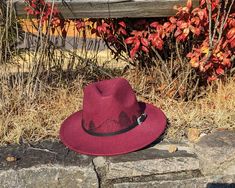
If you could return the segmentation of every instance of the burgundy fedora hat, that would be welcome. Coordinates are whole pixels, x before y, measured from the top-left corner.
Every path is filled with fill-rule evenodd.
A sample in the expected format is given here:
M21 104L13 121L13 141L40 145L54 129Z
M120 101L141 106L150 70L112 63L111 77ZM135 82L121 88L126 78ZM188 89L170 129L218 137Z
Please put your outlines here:
M71 149L79 153L91 155L98 155L105 156L122 154L138 150L150 144L160 136L164 131L166 127L166 118L163 112L158 108L150 104L143 103L137 101L135 94L127 80L120 78L116 78L114 79L101 81L99 82L93 83L85 87L84 91L83 108L81 111L76 112L67 118L62 124L60 130L60 138L65 145Z

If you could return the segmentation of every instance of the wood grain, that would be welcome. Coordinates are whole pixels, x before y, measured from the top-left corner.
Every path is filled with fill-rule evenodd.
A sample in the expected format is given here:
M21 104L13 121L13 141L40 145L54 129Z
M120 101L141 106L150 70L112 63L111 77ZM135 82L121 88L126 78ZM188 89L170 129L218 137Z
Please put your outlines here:
M55 3L58 7L64 18L106 18L110 17L110 18L133 17L165 17L170 16L175 14L175 10L172 8L176 5L186 5L187 0L72 0L68 1L56 0ZM17 15L21 17L25 17L26 13L24 10L25 5L23 0L13 0L16 9ZM198 4L199 0L193 0L193 4L194 6Z

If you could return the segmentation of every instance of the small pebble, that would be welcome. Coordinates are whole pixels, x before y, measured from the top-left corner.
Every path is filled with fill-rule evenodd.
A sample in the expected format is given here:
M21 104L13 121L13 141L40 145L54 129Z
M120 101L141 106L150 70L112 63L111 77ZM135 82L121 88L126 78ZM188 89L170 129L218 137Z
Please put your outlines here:
M207 135L206 133L201 133L199 137L200 138L201 138Z

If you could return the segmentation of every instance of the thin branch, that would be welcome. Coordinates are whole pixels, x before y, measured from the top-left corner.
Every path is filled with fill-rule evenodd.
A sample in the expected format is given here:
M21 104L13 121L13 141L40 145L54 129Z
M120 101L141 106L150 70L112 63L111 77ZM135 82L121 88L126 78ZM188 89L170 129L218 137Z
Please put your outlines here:
M217 29L217 28L219 25L220 21L219 20L221 13L221 3L219 3L218 8L217 16L216 19L213 32L212 41L214 41Z
M51 151L47 149L45 149L29 146L31 147L29 147L26 149L32 150L41 151L51 153L57 155L58 153Z
M226 14L226 9L228 2L228 0L226 0L225 3L224 11L224 15L226 15L224 19L222 19L222 23L220 28L219 35L218 39L215 45L214 44L215 48L219 43L222 37L224 27L227 21L229 16L232 9L233 3L234 5L235 0L232 0L228 10Z
M208 0L207 1L207 7L209 14L209 39L210 51L211 51L213 47L212 32L212 11L211 2Z

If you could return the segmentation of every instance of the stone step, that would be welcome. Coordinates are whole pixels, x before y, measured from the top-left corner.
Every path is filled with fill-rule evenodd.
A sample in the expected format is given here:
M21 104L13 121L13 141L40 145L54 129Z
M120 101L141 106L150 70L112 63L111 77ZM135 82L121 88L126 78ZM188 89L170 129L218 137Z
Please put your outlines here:
M48 187L52 188L56 187L61 188L112 188L165 187L186 187L225 187L235 187L235 131L221 131L205 136L197 144L181 143L177 143L170 141L165 141L141 150L124 155L108 157L96 157L77 154L67 148L60 142L45 141L34 144L11 145L0 148L0 188L44 188ZM172 151L168 148L176 148Z

